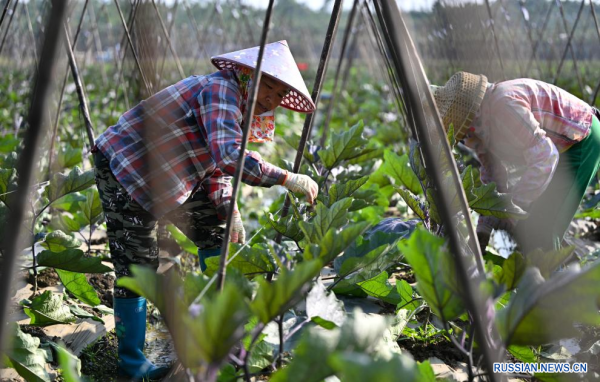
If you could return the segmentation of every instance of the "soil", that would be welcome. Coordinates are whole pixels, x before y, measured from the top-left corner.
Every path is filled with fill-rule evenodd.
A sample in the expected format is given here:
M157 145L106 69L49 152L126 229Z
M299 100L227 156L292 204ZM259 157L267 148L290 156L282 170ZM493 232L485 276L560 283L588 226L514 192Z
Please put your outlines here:
M113 307L113 297L114 277L108 274L87 274L86 276L89 282L94 288L97 292L100 299L103 304L111 308Z
M397 342L401 348L407 350L413 357L417 361L421 362L427 360L432 357L438 358L454 368L460 362L466 362L468 361L465 355L458 350L449 340L444 340L436 342L425 343L423 341L405 338Z
M56 285L60 282L60 278L53 268L47 268L38 273L37 281L38 283L38 288L50 287ZM27 272L27 282L32 285L34 281L34 277L32 273Z
M82 366L81 373L86 376L92 381L107 381L105 382L117 381L118 354L117 350L118 348L117 339L114 329L96 342L83 350L80 356Z

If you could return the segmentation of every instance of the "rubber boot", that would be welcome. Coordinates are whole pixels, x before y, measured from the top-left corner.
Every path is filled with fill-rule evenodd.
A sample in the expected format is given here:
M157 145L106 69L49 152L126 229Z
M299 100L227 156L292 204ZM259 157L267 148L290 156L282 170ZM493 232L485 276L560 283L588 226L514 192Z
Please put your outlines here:
M143 349L145 344L146 324L146 299L142 297L136 298L114 298L114 311L118 344L118 368L119 374L137 380L159 379L166 375L170 368L166 367L158 367L148 361L143 353Z
M198 253L200 265L202 272L205 272L207 268L205 261L208 257L210 257L219 256L221 252L221 248L213 248L215 249L210 249L198 250Z

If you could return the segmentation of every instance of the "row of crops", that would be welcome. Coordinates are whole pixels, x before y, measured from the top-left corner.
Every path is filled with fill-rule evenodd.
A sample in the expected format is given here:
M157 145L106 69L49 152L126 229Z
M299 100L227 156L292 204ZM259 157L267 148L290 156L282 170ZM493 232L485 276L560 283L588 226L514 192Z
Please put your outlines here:
M200 273L194 244L172 225L166 225L162 260L171 267L164 273L134 266L132 276L118 282L152 302L149 316L159 316L167 326L176 354L176 364L167 380L231 381L265 379L280 381L434 381L438 372L429 361L433 356L454 367L463 364L467 379L491 378L485 367L473 316L445 235L453 228L444 225L433 184L423 163L420 144L409 137L409 127L393 86L373 79L369 69L355 66L345 89L332 98L333 80L327 80L321 105L336 100L328 132L324 133L325 112L317 113L313 134L304 150L301 171L319 183L319 195L314 207L299 195L245 186L239 204L249 239L245 245L230 244L224 288L217 291L218 256L207 260L207 270ZM90 319L104 324L112 319L112 303L92 277L114 279L102 208L95 183L87 134L75 86L68 84L59 110L49 111L47 133L43 138L35 185L29 190L23 227L27 232L27 244L20 248L18 279L10 295L26 282L31 292L28 298L12 302L9 312L28 316L26 324L8 323L11 340L2 357L3 366L15 369L26 381L113 380L116 370L93 370L89 366L102 356L92 344L79 358L70 353L67 338L48 338L36 330ZM588 362L587 374L567 376L575 380L591 380L600 373L597 336L600 266L593 252L564 266L573 256L572 246L556 252L504 253L490 246L484 255L485 275L479 288L486 304L484 311L495 324L500 337L495 347L513 362L543 362L561 360ZM0 81L0 232L6 232L18 184L17 164L23 149L33 70L7 63ZM479 214L521 219L525 214L492 184L482 184L474 159L453 141L453 131L447 132L470 211L473 219ZM113 88L121 75L119 69L98 63L87 65L82 73L95 135L99 134L126 110L127 96ZM268 145L250 145L268 161L291 171L304 120L299 114L278 110L276 142ZM585 199L577 219L598 220L598 184ZM583 335L580 353L571 357L561 349L558 341ZM53 273L65 290L45 289L40 280ZM564 375L537 372L534 378L545 381L566 380ZM291 214L280 217L286 196L291 200ZM8 238L2 235L0 254L2 262ZM424 63L428 71L435 71L439 61ZM128 92L135 93L140 84L132 80ZM105 357L115 357L114 348L105 350ZM470 272L477 272L475 264L468 264ZM531 380L531 375L514 376ZM66 72L61 67L59 81Z

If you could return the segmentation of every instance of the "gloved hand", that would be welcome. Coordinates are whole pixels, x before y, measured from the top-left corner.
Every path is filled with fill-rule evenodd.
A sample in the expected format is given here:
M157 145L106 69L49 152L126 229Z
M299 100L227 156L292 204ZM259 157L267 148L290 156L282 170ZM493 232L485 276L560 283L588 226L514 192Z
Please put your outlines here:
M310 204L313 204L318 194L318 186L316 182L306 175L293 173L289 172L283 184L284 187L295 193L297 192L305 194Z
M236 210L233 214L232 218L231 237L231 243L238 243L243 244L245 241L245 231L241 217L240 213Z

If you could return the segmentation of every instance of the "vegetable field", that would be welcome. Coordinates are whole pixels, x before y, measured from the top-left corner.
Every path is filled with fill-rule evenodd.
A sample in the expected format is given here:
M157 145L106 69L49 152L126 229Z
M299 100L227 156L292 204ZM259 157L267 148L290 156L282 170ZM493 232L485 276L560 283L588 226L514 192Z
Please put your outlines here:
M173 366L165 381L499 381L503 380L584 381L600 380L600 228L600 187L597 180L589 188L560 251L522 253L507 233L498 232L482 254L472 227L479 215L523 219L528 215L493 183L483 184L475 155L454 139L454 130L444 132L427 84L443 84L457 69L486 74L491 82L527 76L556 84L594 106L600 107L600 33L596 1L461 2L437 1L431 10L402 13L395 3L381 0L327 1L318 12L292 0L276 1L274 8L256 8L241 1L71 0L1 0L0 5L0 318L0 381L117 381L117 345L113 306L115 276L91 154L94 139L138 102L186 76L212 73L210 56L266 43L287 39L318 109L310 116L277 108L275 142L247 145L269 162L289 171L309 175L320 187L315 205L282 187L262 188L239 184L238 205L246 231L246 244L230 243L222 255L206 259L207 271L200 271L196 245L169 221L160 220L158 232L160 266L156 270L133 265L132 276L120 279L118 284L148 299L146 354L156 364ZM586 363L587 371L567 374L533 371L493 373L492 363Z

